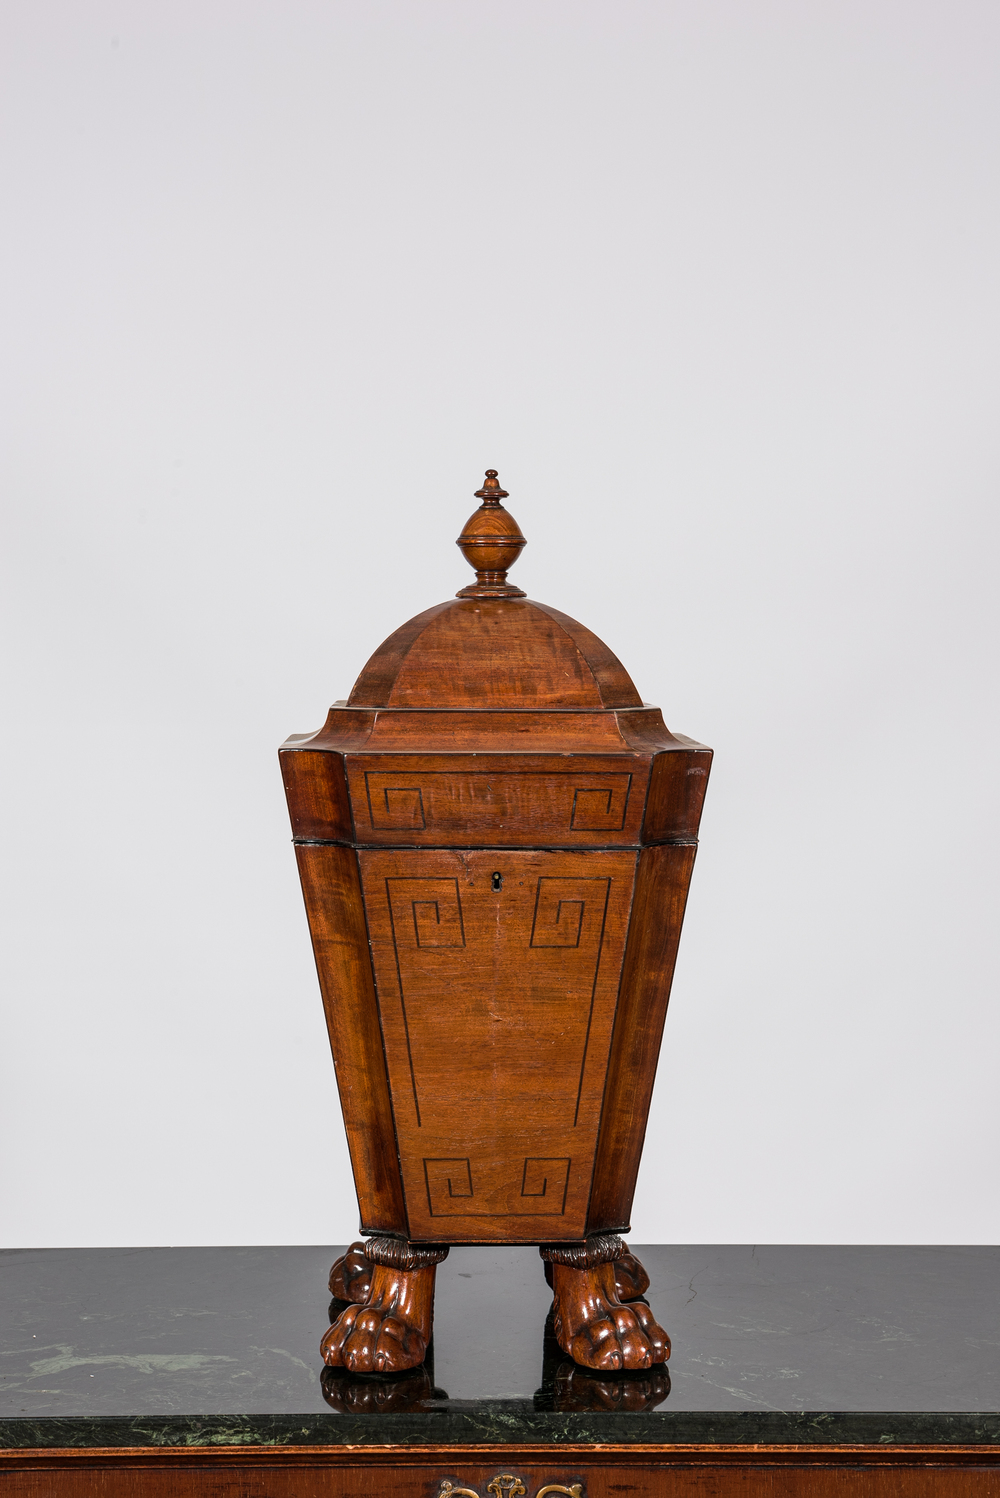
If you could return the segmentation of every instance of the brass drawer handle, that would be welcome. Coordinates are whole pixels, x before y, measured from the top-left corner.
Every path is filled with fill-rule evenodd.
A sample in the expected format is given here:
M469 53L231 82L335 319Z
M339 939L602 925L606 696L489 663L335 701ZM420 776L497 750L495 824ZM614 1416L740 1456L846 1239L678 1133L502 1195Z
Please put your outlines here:
M526 1498L526 1489L522 1481L512 1474L497 1474L488 1485L487 1492L494 1498ZM548 1484L538 1489L533 1498L544 1498L551 1494L563 1495L563 1498L585 1498L583 1486L580 1482L569 1485ZM481 1498L480 1494L471 1488L455 1486L449 1479L442 1479L437 1498Z

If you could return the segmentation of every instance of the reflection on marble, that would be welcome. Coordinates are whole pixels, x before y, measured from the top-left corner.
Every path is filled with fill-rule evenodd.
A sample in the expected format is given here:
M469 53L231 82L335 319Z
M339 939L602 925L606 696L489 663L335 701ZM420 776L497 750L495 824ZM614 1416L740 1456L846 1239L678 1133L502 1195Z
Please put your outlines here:
M324 1367L319 1379L323 1397L330 1408L341 1414L358 1415L379 1415L427 1411L446 1402L448 1397L445 1391L435 1388L428 1358L419 1368L396 1374L353 1375L341 1368Z
M642 1413L653 1410L667 1399L671 1387L668 1366L664 1364L632 1372L600 1373L577 1365L562 1352L555 1338L551 1313L546 1320L542 1349L542 1383L532 1398L536 1409L563 1412L598 1412L602 1411Z
M622 1372L612 1376L602 1376L588 1369L582 1368L567 1359L557 1371L551 1393L551 1402L542 1403L542 1390L536 1396L536 1408L548 1408L561 1412L590 1412L643 1413L653 1410L667 1399L671 1388L668 1368L664 1365L633 1372Z

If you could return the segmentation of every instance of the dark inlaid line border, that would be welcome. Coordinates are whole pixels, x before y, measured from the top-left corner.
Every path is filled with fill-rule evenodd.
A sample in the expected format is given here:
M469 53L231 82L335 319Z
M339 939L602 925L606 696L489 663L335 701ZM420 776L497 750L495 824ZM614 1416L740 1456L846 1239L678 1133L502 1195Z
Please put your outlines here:
M422 1126L420 1110L415 1077L415 1073L399 956L399 952L392 909L390 878L385 876L384 882L393 946L402 1015L416 1119L418 1128Z
M608 875L605 879L605 897L595 963L590 1005L586 1030L576 1105L572 1127L577 1127L582 1099L586 1063L588 1055L593 1013L596 1000L596 991L599 975L612 878ZM623 965L625 948L623 943L622 954Z

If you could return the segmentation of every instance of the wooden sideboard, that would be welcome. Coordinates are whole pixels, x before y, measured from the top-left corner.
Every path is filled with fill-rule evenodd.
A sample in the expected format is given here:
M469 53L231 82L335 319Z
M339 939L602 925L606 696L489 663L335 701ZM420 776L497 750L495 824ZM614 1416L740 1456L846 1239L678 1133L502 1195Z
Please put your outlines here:
M490 1454L481 1447L408 1448L374 1447L361 1452L332 1448L289 1448L273 1452L205 1448L166 1452L145 1447L131 1453L62 1451L1 1455L0 1490L11 1498L224 1498L465 1498L547 1498L558 1493L574 1498L661 1498L766 1498L994 1498L1000 1491L1000 1454L994 1446L918 1447L685 1447L641 1446L526 1448Z

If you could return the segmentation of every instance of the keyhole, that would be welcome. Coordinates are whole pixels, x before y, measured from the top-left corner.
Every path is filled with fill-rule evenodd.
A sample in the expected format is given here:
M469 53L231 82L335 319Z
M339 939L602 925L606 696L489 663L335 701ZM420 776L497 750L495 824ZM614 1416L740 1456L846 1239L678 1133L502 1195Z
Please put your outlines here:
M492 889L499 892L502 888L502 875L499 871L492 874Z

